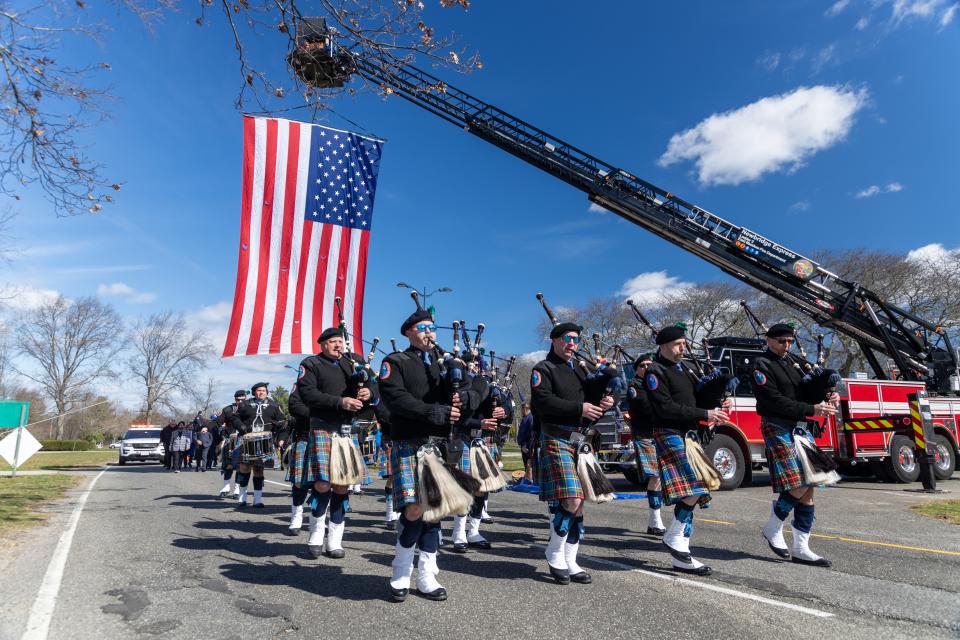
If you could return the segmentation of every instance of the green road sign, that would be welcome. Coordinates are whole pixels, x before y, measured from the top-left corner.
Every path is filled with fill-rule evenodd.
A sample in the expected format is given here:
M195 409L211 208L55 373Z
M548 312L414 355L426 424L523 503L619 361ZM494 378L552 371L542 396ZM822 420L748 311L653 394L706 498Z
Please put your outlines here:
M25 402L6 400L0 400L0 429L16 428L21 426L21 408L25 409L23 415L24 425L28 419L29 402Z

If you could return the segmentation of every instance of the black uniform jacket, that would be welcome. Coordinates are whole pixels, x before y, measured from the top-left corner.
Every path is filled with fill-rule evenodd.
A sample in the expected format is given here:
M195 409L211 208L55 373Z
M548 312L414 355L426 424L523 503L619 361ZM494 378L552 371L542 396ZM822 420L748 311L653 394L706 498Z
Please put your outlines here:
M285 426L286 419L279 407L273 399L268 397L261 401L254 397L247 400L238 407L237 414L242 423L241 432L245 434L255 430L276 431L282 431ZM259 419L257 415L258 405L262 406Z
M756 358L750 381L756 398L756 411L762 417L796 422L805 420L807 416L813 416L816 409L804 392L804 386L801 382L803 375L790 357L779 358L768 350Z
M630 421L631 431L634 438L651 438L654 424L653 409L642 379L635 378L630 384L628 390L628 408L630 415Z
M291 439L297 441L306 440L310 429L309 423L310 413L309 409L300 396L298 385L295 383L290 393L288 401L288 409L293 422Z
M575 366L570 368L569 364L551 350L545 359L535 365L531 374L531 411L543 425L556 425L568 430L580 428L584 402L597 404L601 401L606 387L606 379L602 377L588 380L586 374L573 358L570 362Z
M695 390L695 382L691 374L684 368L680 369L658 353L647 369L644 383L653 413L655 427L670 430L683 432L697 429L702 421L707 420L707 410L698 406Z
M379 387L381 398L389 412L389 433L393 440L419 439L431 436L447 437L451 431L449 420L452 394L446 392L437 358L431 354L429 366L423 361L420 349L410 346L407 350L393 353L384 358L379 377Z
M333 426L348 423L353 419L353 413L342 409L340 403L344 396L355 397L355 385L350 384L353 371L353 363L348 357L342 356L334 361L321 355L315 355L302 360L300 367L297 388L301 399L309 409L310 417L319 419Z

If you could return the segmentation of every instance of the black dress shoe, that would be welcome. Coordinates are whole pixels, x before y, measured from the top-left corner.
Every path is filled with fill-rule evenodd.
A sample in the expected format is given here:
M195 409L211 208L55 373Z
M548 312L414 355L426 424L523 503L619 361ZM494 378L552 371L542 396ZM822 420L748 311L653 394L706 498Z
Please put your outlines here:
M703 565L697 568L688 568L678 567L675 565L673 565L673 569L677 571L693 575L702 576L707 576L712 574L712 568L706 565Z
M646 534L655 536L662 537L665 533L665 529L661 528L656 528L647 526Z
M385 525L387 530L391 531L395 531L396 529L396 525L395 521L387 521Z
M396 589L391 587L391 596L394 602L403 602L407 597L409 593L409 589L405 588L401 589Z
M447 593L445 588L441 587L431 592L425 592L421 591L419 592L421 596L427 599L435 601L443 601L447 599Z
M265 508L265 504L261 502L262 503L254 503L252 506L255 508Z
M468 543L454 543L452 549L453 553L464 554L468 552Z
M481 518L481 523L486 524L491 524L495 522L495 521L492 517L486 516L488 517Z
M299 528L288 528L284 531L284 535L293 537L298 536L300 532Z
M572 582L582 584L592 584L592 578L588 572L582 571L581 572L574 574L569 575L569 580Z
M345 555L345 551L342 549L337 549L333 550L325 551L325 555L329 558L334 559L342 559Z
M819 567L828 568L832 566L832 562L824 558L820 558L816 560L808 560L792 556L791 558L791 562L805 565Z
M556 582L561 585L566 585L570 583L571 579L568 570L564 569L558 569L554 567L548 563L549 572Z
M487 550L491 549L491 543L485 539L480 541L472 542L468 542L469 547L478 549Z
M237 504L237 509L241 510L245 510L248 506L249 505L245 502L242 502Z
M320 558L323 554L322 546L316 545L308 545L308 553L315 558Z
M786 548L782 548L774 546L772 542L764 536L763 536L769 547L779 558L785 559L790 557L790 551Z

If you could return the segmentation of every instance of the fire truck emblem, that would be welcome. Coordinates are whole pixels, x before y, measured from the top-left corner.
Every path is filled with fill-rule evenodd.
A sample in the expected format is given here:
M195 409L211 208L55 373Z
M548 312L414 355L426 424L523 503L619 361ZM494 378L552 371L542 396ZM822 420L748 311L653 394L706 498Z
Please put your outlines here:
M531 375L531 387L538 387L541 382L541 376L539 371L534 370Z
M754 370L754 378L756 383L761 386L765 384L767 380L765 374L758 370Z
M635 387L631 386L628 391L628 394L630 398L635 398L637 395L637 391Z
M794 272L797 277L807 281L814 273L814 265L808 260L802 259L796 261L793 266Z
M391 373L391 368L389 363L385 362L381 366L379 379L384 380L388 379Z

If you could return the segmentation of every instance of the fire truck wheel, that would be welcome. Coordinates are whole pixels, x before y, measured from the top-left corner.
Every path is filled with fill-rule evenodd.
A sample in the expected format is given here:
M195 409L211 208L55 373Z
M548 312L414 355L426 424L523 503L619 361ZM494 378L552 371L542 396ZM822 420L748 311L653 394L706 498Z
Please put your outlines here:
M934 467L934 474L938 480L945 480L950 478L955 470L956 460L952 446L949 440L943 435L938 434L933 437L932 441L934 445L935 460Z
M890 455L884 463L889 474L896 482L905 483L911 483L918 480L920 472L920 466L916 458L913 441L905 435L894 435L891 441Z
M623 474L625 479L630 483L636 486L641 486L639 485L644 484L638 470L634 468L623 469Z
M705 453L708 459L711 460L721 475L722 479L720 490L732 490L738 488L743 481L746 471L744 456L742 451L734 439L727 435L719 434L714 437L706 448Z

